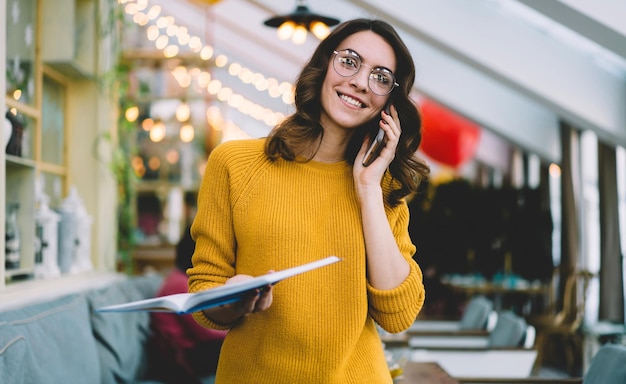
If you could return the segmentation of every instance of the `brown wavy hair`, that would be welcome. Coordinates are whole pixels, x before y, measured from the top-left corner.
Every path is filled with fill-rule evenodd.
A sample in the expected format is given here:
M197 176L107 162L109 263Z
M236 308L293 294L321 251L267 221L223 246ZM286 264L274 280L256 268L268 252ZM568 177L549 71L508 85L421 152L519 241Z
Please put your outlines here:
M335 28L329 36L320 43L298 77L295 86L295 102L296 112L285 119L270 132L265 147L265 152L269 159L274 161L280 158L294 162L297 156L303 156L294 150L321 144L323 129L320 123L321 107L321 88L336 47L349 36L360 31L371 31L382 37L394 49L397 66L394 74L400 86L395 88L390 95L390 99L397 110L400 120L402 131L394 159L389 166L391 192L387 203L394 207L404 198L416 192L419 184L427 178L430 172L428 165L416 156L421 140L422 119L413 100L409 96L415 77L415 66L409 50L393 27L384 21L360 18L344 22ZM353 136L344 155L345 160L353 165L357 154L366 135L374 135L378 128L379 117L376 117L358 129ZM314 154L309 154L309 161Z

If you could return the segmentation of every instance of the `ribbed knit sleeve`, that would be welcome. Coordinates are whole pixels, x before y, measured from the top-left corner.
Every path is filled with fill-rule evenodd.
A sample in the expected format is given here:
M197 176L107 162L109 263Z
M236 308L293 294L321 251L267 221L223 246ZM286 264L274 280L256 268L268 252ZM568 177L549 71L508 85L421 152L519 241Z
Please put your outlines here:
M391 333L398 333L403 331L410 327L414 322L423 305L425 298L425 290L423 284L421 271L415 262L410 260L410 273L408 277L400 286L390 290L377 290L368 283L368 294L370 298L370 314L382 328Z
M391 208L387 206L387 216L399 249L410 266L410 272L407 278L400 286L390 290L378 290L368 283L367 287L370 305L369 313L379 325L388 332L397 333L407 329L415 320L424 303L425 297L425 290L423 284L423 278L421 270L412 257L416 249L408 233L409 212L406 202L402 201L398 206ZM386 193L390 192L385 189Z

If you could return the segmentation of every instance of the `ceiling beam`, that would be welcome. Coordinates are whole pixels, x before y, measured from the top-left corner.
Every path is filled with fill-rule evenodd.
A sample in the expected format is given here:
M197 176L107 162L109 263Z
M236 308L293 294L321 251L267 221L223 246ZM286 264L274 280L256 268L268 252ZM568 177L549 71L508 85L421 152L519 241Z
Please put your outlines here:
M575 8L564 2L556 0L547 1L527 0L516 0L552 19L558 23L570 29L610 51L618 55L626 61L626 35L622 32L611 27L606 20L598 20L582 10ZM619 1L613 1L609 7L603 7L609 13L613 8L613 14L621 14L622 20L622 26L626 24L626 6L619 4ZM586 2L589 6L597 9L603 6L596 1L592 2ZM593 16L597 17L601 15L596 12ZM605 0L604 4L609 4ZM620 9L614 9L619 7L623 7Z

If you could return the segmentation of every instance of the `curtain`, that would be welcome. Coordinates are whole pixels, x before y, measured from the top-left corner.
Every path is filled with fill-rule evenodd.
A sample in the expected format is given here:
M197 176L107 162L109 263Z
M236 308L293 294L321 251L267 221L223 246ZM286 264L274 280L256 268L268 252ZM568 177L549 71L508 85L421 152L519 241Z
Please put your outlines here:
M605 320L620 323L624 322L623 268L622 263L618 209L617 168L615 147L603 143L598 141L598 174L600 221L600 293L599 320Z
M560 127L562 152L561 173L561 253L559 273L559 282L557 298L557 305L561 309L565 288L565 283L568 277L573 274L578 265L580 250L580 237L578 219L578 208L576 196L580 189L579 165L580 159L578 148L578 133L568 124L561 120Z

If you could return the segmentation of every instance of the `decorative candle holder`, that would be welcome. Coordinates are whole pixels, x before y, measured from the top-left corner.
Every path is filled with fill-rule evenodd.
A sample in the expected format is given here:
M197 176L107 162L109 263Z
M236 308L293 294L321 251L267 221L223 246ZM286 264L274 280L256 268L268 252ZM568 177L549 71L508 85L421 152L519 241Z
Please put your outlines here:
M6 147L6 152L7 154L21 157L22 155L23 140L24 134L25 124L22 119L15 115L8 110L4 116L11 122L12 128L12 132L9 140Z
M21 255L20 233L18 221L18 217L19 203L12 203L7 205L5 221L5 268L8 270L17 269L20 267Z
M60 269L63 274L68 273L74 274L83 272L93 270L93 265L91 261L91 230L92 218L87 212L83 203L75 187L71 187L70 192L68 196L61 205L60 210L61 219L59 227L59 265Z
M37 184L36 196L37 206L35 214L36 230L35 265L35 278L47 278L56 277L61 274L58 264L58 228L61 216L49 208L49 198L42 190L40 181Z

